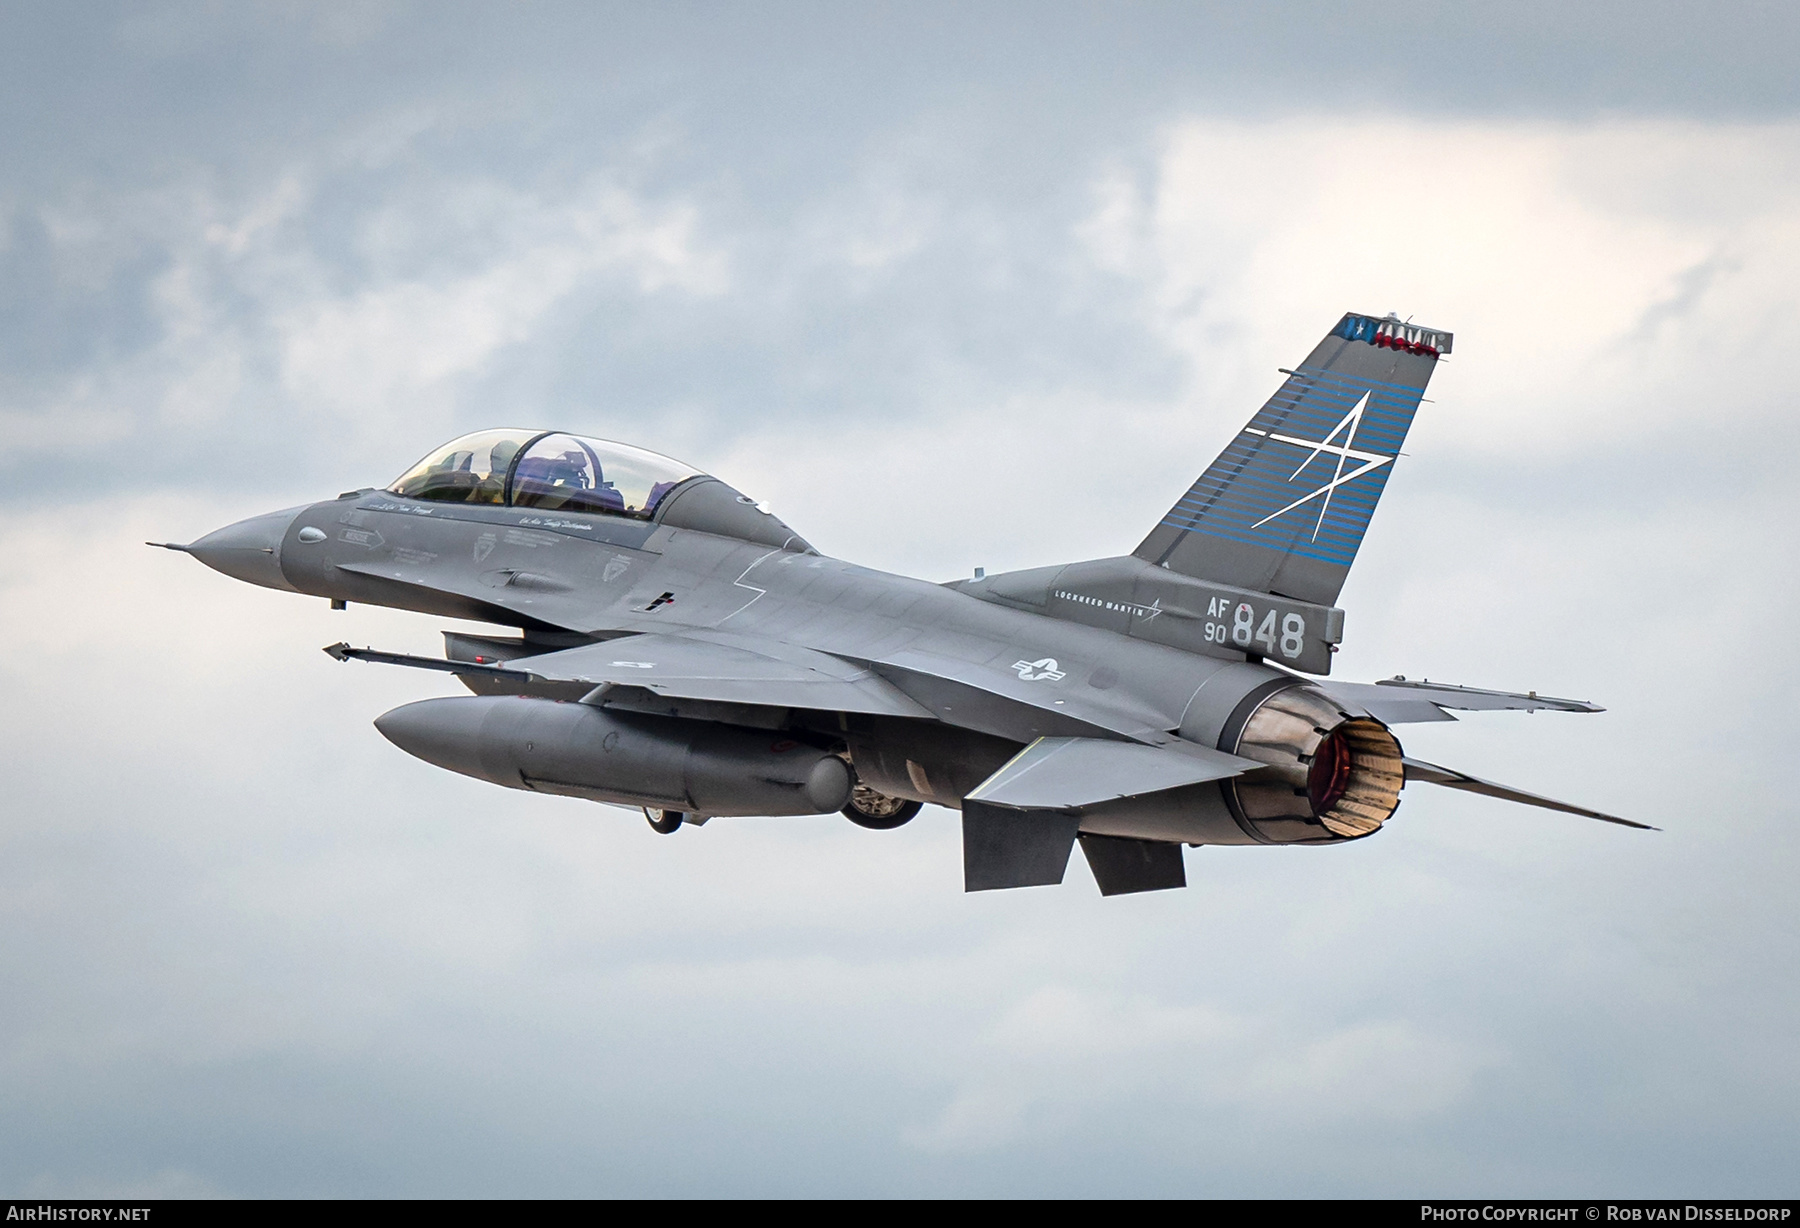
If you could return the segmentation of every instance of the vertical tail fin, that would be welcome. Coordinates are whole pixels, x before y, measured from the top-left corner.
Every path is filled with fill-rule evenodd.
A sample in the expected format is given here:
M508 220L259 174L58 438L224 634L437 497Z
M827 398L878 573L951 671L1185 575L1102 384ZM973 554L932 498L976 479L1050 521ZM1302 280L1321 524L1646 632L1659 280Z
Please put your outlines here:
M1451 350L1452 334L1398 321L1348 313L1258 412L1137 549L1134 556L1185 575L1331 606L1335 603L1438 358Z

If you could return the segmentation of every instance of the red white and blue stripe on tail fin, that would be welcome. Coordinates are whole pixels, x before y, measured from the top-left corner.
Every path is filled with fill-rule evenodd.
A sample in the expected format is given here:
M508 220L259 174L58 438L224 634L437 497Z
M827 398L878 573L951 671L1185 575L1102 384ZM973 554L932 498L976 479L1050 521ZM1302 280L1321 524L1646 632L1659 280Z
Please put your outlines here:
M1138 548L1135 555L1181 574L1329 605L1336 601L1438 359L1451 350L1452 334L1387 318L1347 314L1240 432Z

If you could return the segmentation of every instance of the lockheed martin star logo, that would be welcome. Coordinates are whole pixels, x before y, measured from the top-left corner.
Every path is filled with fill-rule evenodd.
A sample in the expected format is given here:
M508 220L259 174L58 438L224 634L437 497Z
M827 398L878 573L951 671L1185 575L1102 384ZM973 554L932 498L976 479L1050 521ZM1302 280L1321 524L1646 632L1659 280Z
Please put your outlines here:
M1336 469L1332 479L1310 493L1256 522L1252 527L1258 527L1323 495L1312 538L1316 542L1336 488L1392 463L1393 458L1351 448L1371 393L1366 391L1345 416L1322 440L1314 441L1247 427L1248 433L1310 449L1310 453L1289 478L1290 483L1323 453L1337 457ZM1361 462L1356 468L1346 472L1347 461ZM1341 435L1344 442L1340 445L1335 442Z

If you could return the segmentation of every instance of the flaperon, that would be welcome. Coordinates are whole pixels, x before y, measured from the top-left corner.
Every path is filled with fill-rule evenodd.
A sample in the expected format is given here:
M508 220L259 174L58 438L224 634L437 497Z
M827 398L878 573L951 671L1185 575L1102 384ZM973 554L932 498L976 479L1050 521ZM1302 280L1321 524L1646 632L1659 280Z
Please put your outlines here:
M878 572L822 556L757 501L688 465L631 446L556 432L488 429L445 444L390 485L242 521L179 548L227 575L275 589L503 625L516 636L447 634L444 660L332 645L333 656L450 671L475 694L406 704L375 721L392 743L427 761L495 784L640 808L659 832L721 816L843 813L866 828L895 828L929 802L962 810L965 886L972 890L1060 883L1077 839L1105 895L1185 886L1184 844L1330 844L1371 836L1395 813L1404 784L1423 781L1633 826L1643 826L1406 758L1391 725L1452 719L1446 709L1600 711L1591 703L1392 679L1371 685L1326 680L1344 622L1335 602L1449 333L1352 313L1340 321L1130 555L938 584Z

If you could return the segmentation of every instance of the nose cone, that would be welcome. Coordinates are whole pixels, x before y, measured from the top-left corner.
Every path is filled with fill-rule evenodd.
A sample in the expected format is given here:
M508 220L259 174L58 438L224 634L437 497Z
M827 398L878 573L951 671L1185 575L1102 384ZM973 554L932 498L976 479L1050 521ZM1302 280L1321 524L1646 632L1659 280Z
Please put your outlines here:
M243 520L213 532L186 547L186 551L210 567L228 576L261 586L293 592L298 590L285 579L280 567L280 551L287 529L305 508L292 508Z
M435 766L483 779L492 779L482 763L483 725L496 700L488 697L428 699L407 704L383 714L374 721L379 732L400 749Z

